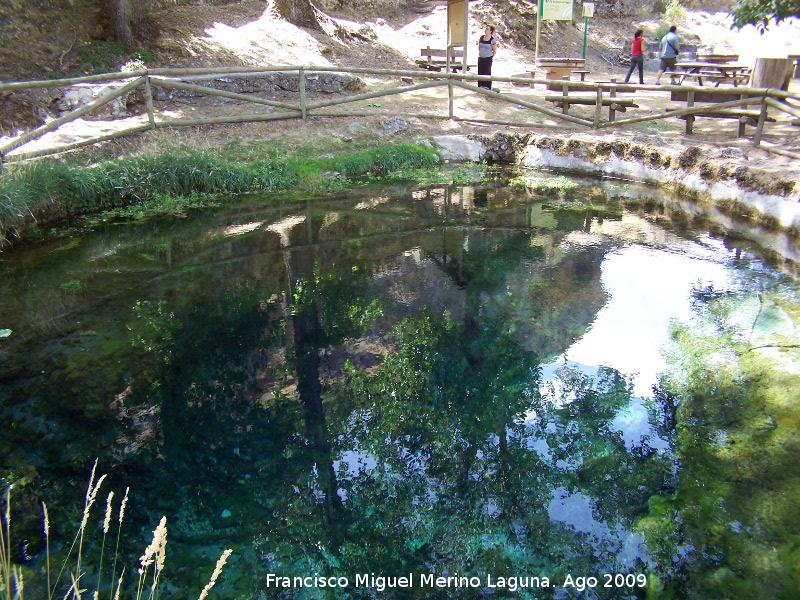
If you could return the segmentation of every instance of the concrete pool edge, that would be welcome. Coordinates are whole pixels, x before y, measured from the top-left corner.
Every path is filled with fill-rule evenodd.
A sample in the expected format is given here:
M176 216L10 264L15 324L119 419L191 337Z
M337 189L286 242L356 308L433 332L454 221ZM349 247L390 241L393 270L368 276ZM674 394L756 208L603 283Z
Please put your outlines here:
M555 169L573 173L633 180L666 188L699 201L709 202L721 210L747 218L762 225L780 228L796 234L800 232L800 185L791 177L748 167L743 150L736 147L716 148L689 146L679 148L632 142L624 139L583 136L559 136L528 134L508 134L499 132L486 136L445 135L432 138L432 143L445 160L480 161L514 164L533 169Z

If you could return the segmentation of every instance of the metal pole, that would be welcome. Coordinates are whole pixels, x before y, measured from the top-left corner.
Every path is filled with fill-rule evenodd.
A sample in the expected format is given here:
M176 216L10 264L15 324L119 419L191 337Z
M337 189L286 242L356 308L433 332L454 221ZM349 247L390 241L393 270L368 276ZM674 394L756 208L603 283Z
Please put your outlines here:
M540 38L540 23L542 15L542 5L544 0L539 0L537 10L536 32L535 55L535 59L534 63L538 67L539 46Z
M588 17L584 17L584 31L583 48L582 57L585 61L586 58L587 48L587 43L588 21Z

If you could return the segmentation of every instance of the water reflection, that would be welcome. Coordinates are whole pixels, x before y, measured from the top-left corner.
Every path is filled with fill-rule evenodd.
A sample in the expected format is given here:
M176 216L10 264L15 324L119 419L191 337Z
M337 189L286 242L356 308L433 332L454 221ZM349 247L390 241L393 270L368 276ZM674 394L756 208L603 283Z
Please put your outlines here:
M578 591L564 587L489 588L487 578L533 576L559 587L567 575L642 572L666 590L713 563L660 520L676 490L692 488L680 478L691 469L675 433L692 429L659 377L677 364L661 352L676 336L673 324L691 322L696 332L709 331L709 313L697 305L740 294L762 322L753 332L785 331L794 313L753 305L755 293L795 283L777 274L774 256L754 254L750 242L731 250L710 235L703 218L647 202L626 208L594 183L568 193L499 185L366 189L333 199L271 202L245 198L216 215L205 213L188 220L109 228L64 241L3 253L0 326L14 332L0 344L2 416L14 425L0 432L5 480L21 482L26 504L54 500L67 482L79 485L96 455L118 484L131 485L137 496L134 524L143 528L166 512L176 553L170 577L174 597L190 597L199 560L209 547L234 547L236 553L225 597L334 597L329 590L268 587L266 574L331 576L431 574L476 577L480 586L378 590L374 587L343 590L344 597L573 597ZM583 597L644 598L645 587L592 589ZM19 521L25 537L37 539L37 515L32 511ZM124 551L136 555L137 532L131 531Z

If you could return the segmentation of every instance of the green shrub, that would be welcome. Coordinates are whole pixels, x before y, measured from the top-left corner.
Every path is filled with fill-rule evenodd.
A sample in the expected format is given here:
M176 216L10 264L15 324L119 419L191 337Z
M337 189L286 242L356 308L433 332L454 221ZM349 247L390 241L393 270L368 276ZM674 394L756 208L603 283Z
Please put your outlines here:
M664 12L664 19L670 23L674 24L683 22L687 15L686 9L682 5L679 0L669 0Z

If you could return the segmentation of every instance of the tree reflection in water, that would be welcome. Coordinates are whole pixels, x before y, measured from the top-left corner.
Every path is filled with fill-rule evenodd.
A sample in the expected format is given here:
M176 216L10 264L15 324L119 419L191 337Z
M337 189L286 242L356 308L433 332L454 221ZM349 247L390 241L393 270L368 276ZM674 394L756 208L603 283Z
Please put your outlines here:
M713 478L717 445L708 446L705 419L728 423L698 370L689 386L659 386L654 402L634 396L631 373L554 361L589 329L608 297L600 278L609 252L638 242L671 239L669 251L694 240L690 221L677 215L679 234L668 233L664 219L649 221L654 206L635 216L600 198L595 187L548 199L504 186L475 187L441 186L341 199L243 208L242 226L198 220L170 230L161 271L123 269L167 236L130 240L128 254L107 247L125 246L117 238L101 239L89 262L64 258L64 270L86 268L95 282L120 272L120 292L88 306L79 319L125 320L125 326L92 338L79 330L55 334L40 345L19 343L12 367L2 367L4 403L48 415L53 433L42 439L34 419L19 419L3 433L5 471L19 470L18 456L44 457L32 469L55 481L79 471L75 452L115 465L139 496L130 513L143 528L161 511L171 524L171 582L195 581L196 555L211 545L233 545L240 560L232 565L234 597L338 597L330 591L265 588L265 574L330 576L434 574L485 577L538 576L560 585L568 574L646 573L677 594L723 589L684 581L687 572L730 580L738 577L721 547L740 557L745 551L734 533L713 531L715 553L687 555L708 541L697 514L715 514L703 489L721 490ZM643 409L657 438L627 441L618 419L635 405ZM480 597L482 589L417 589L386 593L361 588L360 597ZM562 598L561 590L493 591L500 597ZM642 588L597 589L598 598L644 597ZM16 290L37 288L25 277L45 276L38 272L10 279ZM751 438L763 440L775 423L766 418ZM60 352L71 344L86 344L94 352ZM755 396L738 394L739 405L752 408ZM775 534L786 556L794 556L783 535ZM134 535L123 543L139 549ZM792 588L781 571L782 590Z

